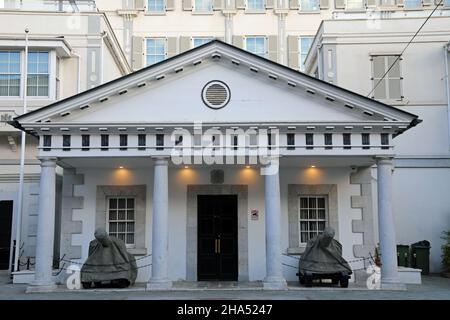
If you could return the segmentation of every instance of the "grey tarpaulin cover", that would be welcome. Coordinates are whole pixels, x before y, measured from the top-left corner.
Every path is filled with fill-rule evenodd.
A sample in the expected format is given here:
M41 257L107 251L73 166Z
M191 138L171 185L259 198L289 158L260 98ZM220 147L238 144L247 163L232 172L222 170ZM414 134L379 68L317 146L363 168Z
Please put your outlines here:
M86 261L81 268L81 282L95 282L108 281L120 279L125 279L129 281L131 285L135 282L137 275L137 266L134 256L127 252L124 241L115 237L109 236L104 228L100 228L95 231L95 240L91 241L89 247L89 255Z
M339 273L344 272L351 273L351 268L347 262L342 256L342 245L337 241L333 239L334 235L334 231L331 227L326 227L322 234L316 236L308 241L307 246L299 262L299 270L301 274L310 273L319 273L323 274L328 273Z

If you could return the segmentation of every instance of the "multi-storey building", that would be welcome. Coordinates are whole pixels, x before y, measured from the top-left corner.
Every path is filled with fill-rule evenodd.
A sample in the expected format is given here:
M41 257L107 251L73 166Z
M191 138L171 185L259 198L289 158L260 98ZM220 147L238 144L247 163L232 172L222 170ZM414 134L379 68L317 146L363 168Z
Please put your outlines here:
M4 36L23 39L25 26L30 29L30 53L35 52L31 42L48 37L67 45L66 53L55 44L45 44L50 68L48 90L46 99L28 98L31 111L54 101L94 87L131 71L154 65L215 39L220 40L295 70L304 71L329 83L366 95L389 65L435 7L433 1L319 0L182 0L107 0L87 1L47 1L39 7L31 6L25 1L5 0L0 15L6 17L0 23L11 24ZM449 73L441 72L444 62L443 45L449 41L450 1L442 0L429 24L431 29L424 28L421 44L412 43L413 52L399 67L390 71L388 76L369 96L409 113L417 114L424 122L406 134L395 138L396 171L394 175L396 228L399 242L409 243L424 238L432 241L432 271L439 270L439 229L446 217L443 194L448 187L448 122L444 122L447 105L444 85L438 91L432 89L444 83ZM328 208L326 224L339 228L346 258L366 257L377 243L376 173L366 169L374 161L337 161L336 168L323 158L305 161L296 157L281 174L282 227L291 230L282 237L282 251L289 254L299 254L305 241L292 231L297 223L288 190L310 190L317 202L321 196L333 203L333 208ZM112 184L112 177L123 172L134 173L120 177L119 184L133 184L142 210L138 223L145 221L146 235L135 233L140 246L131 249L137 255L149 254L151 196L141 186L146 186L147 165L133 158L128 166L118 162L82 163L67 156L68 163L79 171L70 173L64 168L70 190L67 196L75 202L84 196L88 202L85 206L74 203L65 214L62 209L56 216L67 220L66 229L60 231L58 219L55 230L55 255L66 253L71 258L85 258L88 241L97 222L89 220L89 210L95 208L95 201L88 196L89 190L95 193L96 183ZM298 139L309 146L322 140L326 153L342 134L344 154L350 144L361 145L365 156L392 155L389 135L367 125L356 128L354 139L348 132L324 132L335 129L335 124L312 133L305 127L295 134L284 132L287 145ZM27 181L22 232L26 250L23 256L33 256L36 219L38 168L36 145L34 141L27 150ZM264 242L261 220L248 227L248 252L239 251L239 270L244 270L242 279L260 280L264 277L264 252L255 242ZM2 146L5 156L4 179L8 179L2 194L5 200L16 200L18 172L18 132L8 126ZM169 239L169 246L174 254L168 276L178 279L195 279L194 248L189 248L189 241L172 233ZM185 205L179 199L192 199L199 191L191 188L187 196L181 190L194 182L210 184L206 168L186 168L185 173L169 167L170 179L183 178L180 184L171 187L176 195L172 207L181 208ZM438 222L425 223L421 221L423 201L418 196L412 202L406 195L418 192L407 180L412 175L423 187L421 194L429 195L428 187L436 180L440 181L436 192L429 196L429 209ZM263 182L244 177L240 168L226 168L225 180L235 184L246 183L256 197L264 197L257 185ZM158 147L167 132L149 132L148 138L143 138L137 127L128 129L141 147L152 140ZM0 100L3 113L15 106L14 116L21 114L22 99L19 93L11 104L8 97ZM191 207L185 215L181 209L170 221L195 221ZM17 53L11 55L11 45L4 46L7 65L17 65ZM10 85L13 78L7 69L8 84L0 92L16 94L20 87ZM332 189L322 193L319 188L304 185L339 185L339 199ZM262 201L250 199L256 215L264 213ZM386 132L396 135L406 129L401 126L386 126ZM195 237L192 230L176 224L176 229L187 237ZM232 93L253 102L254 97L232 87ZM40 155L46 155L45 150L53 132L41 142ZM90 138L78 135L73 142L90 145ZM252 83L248 90L254 92L268 84ZM127 135L123 133L114 138L120 148ZM414 149L410 139L429 141ZM196 101L189 90L175 86L178 90ZM239 62L240 52L231 52L229 58ZM425 70L421 88L414 80L421 74ZM280 69L276 69L280 74L268 74L271 80L282 78ZM39 82L30 92L45 92ZM129 115L123 115L123 119L113 116L103 118L121 122ZM36 57L38 69L45 56L38 53ZM293 271L284 269L287 279L295 277ZM103 146L103 137L99 135L91 143L98 143ZM149 270L140 274L140 280L147 281ZM72 209L82 218L72 222ZM71 140L60 135L54 141L66 142ZM311 173L314 166L324 167L315 175ZM283 96L280 91L269 91L279 98ZM14 47L23 51L23 40ZM218 45L222 55L229 50ZM163 129L169 118L161 118ZM262 69L269 66L254 60ZM193 109L200 120L202 111ZM362 120L374 115L367 111ZM80 231L80 222L89 229ZM309 92L323 89L320 84ZM239 187L236 192L241 196L245 193ZM109 190L124 192L118 186ZM267 115L262 114L260 121L267 120ZM380 153L374 152L379 142ZM116 172L111 168L125 167ZM52 155L61 156L54 149ZM298 233L307 232L299 227ZM408 76L404 64L408 63ZM43 18L49 23L40 24ZM243 208L239 207L240 220Z

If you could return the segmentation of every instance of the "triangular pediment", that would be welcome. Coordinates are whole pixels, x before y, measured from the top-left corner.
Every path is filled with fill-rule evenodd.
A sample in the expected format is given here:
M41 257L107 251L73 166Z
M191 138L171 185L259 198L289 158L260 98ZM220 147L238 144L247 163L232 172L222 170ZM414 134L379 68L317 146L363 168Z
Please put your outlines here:
M95 88L16 118L14 124L19 127L25 127L34 124L58 125L69 124L162 124L182 124L195 122L237 124L265 123L269 124L310 123L344 124L349 123L379 123L385 125L390 122L402 125L404 129L418 122L417 116L375 101L290 69L219 41L215 41ZM226 105L217 109L211 108L205 100L204 90L211 81L220 81L228 90L225 94L228 98Z

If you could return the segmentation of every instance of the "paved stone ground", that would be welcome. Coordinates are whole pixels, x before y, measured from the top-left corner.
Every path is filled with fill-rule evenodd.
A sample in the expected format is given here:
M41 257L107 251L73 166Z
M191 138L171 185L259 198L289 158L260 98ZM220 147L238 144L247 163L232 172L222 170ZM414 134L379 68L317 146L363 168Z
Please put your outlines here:
M146 292L143 287L138 287L133 290L110 290L106 289L85 291L71 291L60 288L59 292L40 294L25 294L26 285L11 285L8 275L0 272L0 300L70 300L157 300L161 299L168 300L214 300L218 299L235 300L265 300L269 299L294 300L410 300L450 300L450 279L440 277L436 275L430 276L423 276L423 285L408 285L406 291L369 290L354 286L347 289L324 287L305 288L292 285L288 291L263 291L257 287L237 290L229 287L224 289L218 287L207 291L200 288L181 290L166 292Z

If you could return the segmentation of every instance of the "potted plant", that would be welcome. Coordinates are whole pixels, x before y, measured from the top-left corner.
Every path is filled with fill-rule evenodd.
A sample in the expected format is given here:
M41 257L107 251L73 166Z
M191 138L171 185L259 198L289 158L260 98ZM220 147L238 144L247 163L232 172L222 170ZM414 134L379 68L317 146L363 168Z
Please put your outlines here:
M443 236L440 238L446 241L445 242L441 247L442 249L442 260L443 270L442 275L445 277L450 278L450 229L446 231L443 231Z

